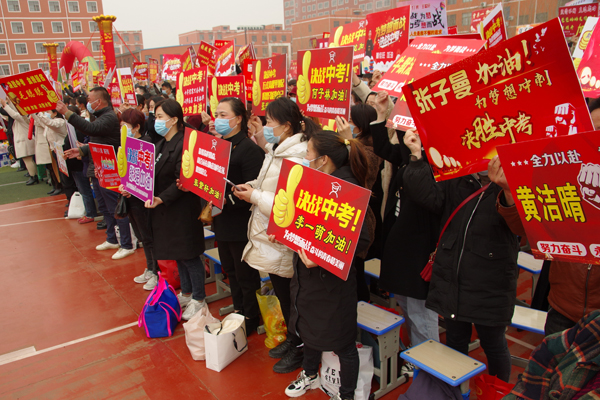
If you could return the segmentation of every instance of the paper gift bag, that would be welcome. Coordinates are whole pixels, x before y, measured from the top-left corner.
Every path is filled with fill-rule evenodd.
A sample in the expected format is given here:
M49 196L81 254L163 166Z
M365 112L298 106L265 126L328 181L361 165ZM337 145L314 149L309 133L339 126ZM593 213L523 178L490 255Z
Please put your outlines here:
M247 342L245 324L245 317L239 314L230 314L220 322L207 324L205 328L205 335L204 335L206 355L206 367L219 372L242 354L247 351Z

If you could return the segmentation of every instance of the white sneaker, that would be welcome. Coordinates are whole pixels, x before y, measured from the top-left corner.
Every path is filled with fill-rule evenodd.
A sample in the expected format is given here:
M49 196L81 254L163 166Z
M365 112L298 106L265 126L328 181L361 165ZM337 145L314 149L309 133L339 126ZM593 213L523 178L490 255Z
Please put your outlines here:
M105 242L97 246L96 245L96 250L100 251L104 250L115 249L119 249L119 244L112 244L106 241Z
M19 168L20 164L19 162L16 162L12 164L11 167L12 168Z
M187 321L191 319L194 315L204 307L206 306L206 302L204 300L200 301L198 301L194 299L192 299L187 306L187 307L185 311L182 316L182 319Z
M153 290L156 286L158 281L158 276L151 273L152 276L151 277L148 281L148 282L144 284L143 289L149 291Z
M296 380L291 383L285 390L285 394L289 397L299 397L305 394L308 390L312 389L316 389L320 387L320 379L318 374L313 378L308 377L303 370L298 376Z
M143 275L137 276L133 279L135 283L145 283L149 281L153 274L151 270L145 269L144 273L142 274Z
M402 375L406 374L408 377L412 378L414 374L415 365L409 362L405 362L403 366L401 367L401 371L400 371Z
M113 260L117 260L122 259L135 253L135 250L133 249L129 249L119 248L119 250L111 257Z
M192 296L191 294L188 296L184 296L182 292L177 295L177 296L180 306L182 310L186 308L191 301L192 300Z

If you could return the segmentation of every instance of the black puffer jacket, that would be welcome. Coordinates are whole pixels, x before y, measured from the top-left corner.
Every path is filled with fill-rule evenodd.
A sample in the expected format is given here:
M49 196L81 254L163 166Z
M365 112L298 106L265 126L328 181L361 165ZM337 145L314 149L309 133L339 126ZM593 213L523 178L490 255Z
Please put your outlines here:
M476 197L460 209L448 226L438 246L426 306L447 318L490 326L504 326L510 324L514 309L518 274L517 257L519 248L517 238L510 230L505 220L496 210L496 200L501 188L493 183L482 195ZM441 214L441 227L461 202L481 187L479 181L472 176L461 177L435 184L429 165L423 159L409 163L404 174L404 189L414 201L436 214Z

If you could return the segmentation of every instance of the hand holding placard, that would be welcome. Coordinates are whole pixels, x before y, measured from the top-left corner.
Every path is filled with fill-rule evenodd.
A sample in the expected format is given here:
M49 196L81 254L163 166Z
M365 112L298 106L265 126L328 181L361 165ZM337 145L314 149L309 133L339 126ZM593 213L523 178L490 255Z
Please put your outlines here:
M121 128L121 146L119 147L117 155L118 173L120 177L124 177L127 172L127 167L126 150L125 152L127 133L127 128L124 124Z
M194 164L193 153L197 138L197 131L193 130L190 134L188 149L184 150L182 158L182 170L184 178L189 178L193 175L194 169Z
M261 62L259 59L256 64L255 76L255 80L253 83L252 93L254 106L258 106L260 103L261 99L260 78L261 66Z
M302 68L302 75L298 75L297 86L297 97L301 104L305 104L309 101L311 93L310 94L309 72L311 60L311 51L306 51L303 57Z
M416 130L408 130L404 136L404 143L409 149L413 155L419 159L421 158L421 146L422 146L420 138Z
M295 214L294 193L299 184L303 174L303 167L297 163L291 170L288 177L286 190L280 189L275 197L273 211L274 220L277 225L283 228L288 227L293 222Z

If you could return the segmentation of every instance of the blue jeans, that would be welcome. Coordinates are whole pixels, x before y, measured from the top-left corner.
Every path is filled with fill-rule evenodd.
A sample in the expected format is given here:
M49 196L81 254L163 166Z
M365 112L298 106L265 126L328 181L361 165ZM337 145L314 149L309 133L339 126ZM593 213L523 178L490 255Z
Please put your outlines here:
M83 199L84 205L86 212L86 216L90 218L95 218L97 215L96 206L94 201L94 197L90 185L89 178L86 177L85 172L79 171L73 171L72 174L73 178L75 181L77 188Z
M410 333L411 346L415 346L427 340L431 340L439 341L438 317L437 313L425 307L425 300L421 300L405 296L395 295L396 300L404 312L404 317L407 323Z
M106 240L109 243L114 244L118 244L115 229L115 225L119 227L122 248L130 250L133 248L128 217L118 220L114 218L114 214L118 198L118 193L100 187L98 180L96 178L92 178L93 185L100 210L104 216L104 219L107 225Z
M205 291L205 271L201 256L196 257L188 260L176 260L180 277L181 291L182 293L187 294L192 293L192 298L195 300L200 301L204 300L206 296Z

